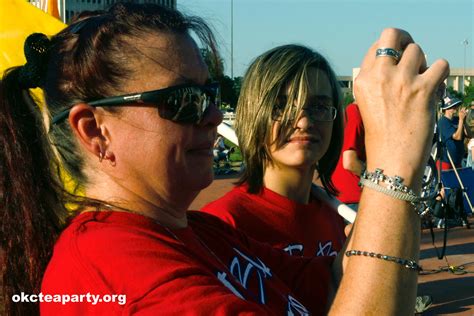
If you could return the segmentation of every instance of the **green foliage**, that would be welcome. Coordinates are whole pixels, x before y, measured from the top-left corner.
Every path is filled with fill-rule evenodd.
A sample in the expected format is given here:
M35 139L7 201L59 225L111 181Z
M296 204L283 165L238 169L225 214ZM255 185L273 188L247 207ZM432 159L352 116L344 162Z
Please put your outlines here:
M447 91L449 95L457 98L463 101L463 106L466 107L470 107L471 102L474 101L474 86L472 83L472 81L468 81L468 83L464 88L464 95L460 92L454 90L453 87L449 87L448 86Z
M221 100L222 104L221 109L226 109L230 106L230 109L234 110L236 106L239 93L240 93L241 77L230 78L229 76L223 75L223 61L221 57L216 58L206 49L201 49L201 53L206 64L207 64L210 76L212 80L219 82L221 89Z
M473 81L469 81L469 85L466 85L465 88L463 102L465 106L470 107L472 101L474 101L474 86L472 82Z
M344 109L350 104L354 102L354 98L352 92L347 92L349 93L345 93L343 99L343 107Z
M223 76L218 79L221 89L221 101L224 103L229 104L232 109L236 109L235 108L237 101L238 96L234 88L234 80L227 76Z
M223 62L222 58L214 56L208 49L203 49L202 47L201 52L202 57L208 68L209 73L212 80L218 80L221 76L222 78L223 70Z
M242 160L242 155L239 147L238 147L227 139L224 139L224 143L227 148L230 148L235 147L235 151L229 156L230 161L235 162L241 162Z
M447 87L447 92L449 96L454 97L461 100L463 99L462 93L459 92L455 90L454 89L452 86L448 86L450 87Z
M241 86L243 78L241 77L233 77L234 85L233 87L235 92L237 96L237 98L240 94Z

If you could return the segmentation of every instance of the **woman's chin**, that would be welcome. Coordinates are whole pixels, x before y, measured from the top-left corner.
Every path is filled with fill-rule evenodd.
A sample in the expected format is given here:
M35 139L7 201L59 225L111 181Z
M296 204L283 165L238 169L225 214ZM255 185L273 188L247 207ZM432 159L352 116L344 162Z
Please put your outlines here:
M195 170L183 181L187 182L184 185L190 189L194 191L199 191L204 189L208 187L213 182L214 178L214 173L212 168L204 168L200 170Z

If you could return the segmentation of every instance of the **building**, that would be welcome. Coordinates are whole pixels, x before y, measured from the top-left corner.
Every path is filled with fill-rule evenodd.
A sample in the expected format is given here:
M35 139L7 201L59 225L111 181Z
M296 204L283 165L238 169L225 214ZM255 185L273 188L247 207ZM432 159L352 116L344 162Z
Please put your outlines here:
M474 84L474 68L466 68L464 73L464 68L451 68L450 70L450 74L446 81L445 82L448 87L452 87L455 91L464 91L464 87ZM464 83L463 80L463 76L464 78Z
M70 21L73 16L83 11L104 10L116 2L122 2L117 0L66 0L65 11L65 19L66 23ZM142 3L152 3L161 4L169 7L176 8L176 0L136 0L129 2Z
M353 85L353 77L351 76L337 76L337 79L341 87L341 90L343 94L344 95L348 93L351 93L352 95Z
M77 14L84 11L105 10L111 5L117 2L122 2L125 0L58 0L58 6L62 20L67 23ZM176 0L128 0L128 2L141 3L152 3L159 4L176 9ZM45 5L44 0L30 0L31 3L36 6L43 9Z

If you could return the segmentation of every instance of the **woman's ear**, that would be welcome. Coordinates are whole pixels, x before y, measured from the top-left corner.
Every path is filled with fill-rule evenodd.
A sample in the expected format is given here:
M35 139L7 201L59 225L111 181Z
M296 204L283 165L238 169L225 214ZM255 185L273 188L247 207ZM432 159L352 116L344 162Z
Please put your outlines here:
M103 148L107 142L107 138L104 132L102 125L101 116L95 108L84 103L80 103L72 106L69 116L69 123L75 135L84 148L92 154L99 157L103 152Z

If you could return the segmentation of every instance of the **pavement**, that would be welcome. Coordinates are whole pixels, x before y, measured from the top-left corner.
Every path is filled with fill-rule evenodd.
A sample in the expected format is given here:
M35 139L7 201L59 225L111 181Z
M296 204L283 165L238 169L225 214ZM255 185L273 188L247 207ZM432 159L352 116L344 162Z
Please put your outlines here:
M437 256L436 248L441 253L444 231L443 229L434 229L436 249L433 244L429 229L424 229L422 233L420 259L420 263L425 271L434 270L443 271L434 274L420 275L419 280L418 291L419 295L431 295L433 299L433 305L422 315L474 315L474 222L474 217L470 217L469 221L471 225L471 230L464 227L458 227L450 228L447 235L446 256L440 261ZM451 271L448 267L452 267Z
M441 261L437 257L436 250L432 243L430 229L424 229L422 233L420 259L420 264L425 271L435 270L439 272L419 276L418 295L432 295L433 304L420 315L465 315L474 316L474 217L470 217L469 221L472 228L468 230L464 227L453 227L448 230L447 239L446 256ZM217 176L213 183L199 194L190 207L191 210L199 209L207 203L220 197L232 188L238 176L234 175ZM436 228L434 230L436 248L441 252L444 230ZM451 266L454 273L450 272L447 266Z

